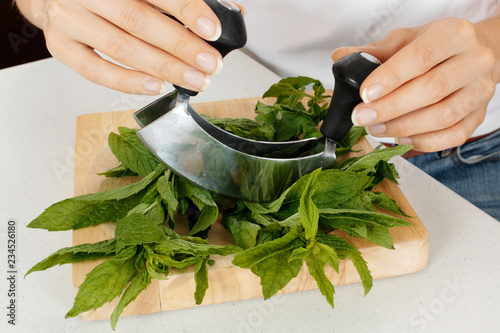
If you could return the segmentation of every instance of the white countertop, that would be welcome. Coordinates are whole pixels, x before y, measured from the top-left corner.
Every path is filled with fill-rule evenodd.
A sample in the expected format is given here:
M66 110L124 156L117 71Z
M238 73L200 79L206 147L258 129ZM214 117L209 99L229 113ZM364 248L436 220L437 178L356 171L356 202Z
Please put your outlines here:
M430 242L428 267L417 273L374 281L372 291L364 298L360 283L336 287L335 309L331 309L318 290L277 296L265 301L258 299L198 307L182 310L120 318L116 332L306 332L430 332L500 332L500 224L404 160L398 157L395 161L400 174L401 188L429 232ZM63 246L71 246L71 232L49 232L24 227L48 206L73 194L73 164L75 119L80 114L140 108L156 98L122 94L90 83L53 59L48 59L0 71L0 93L2 124L0 135L0 219L0 265L4 277L0 281L0 332L111 332L109 320L87 322L77 318L63 319L74 302L70 265L57 267L22 278L26 271L37 262ZM212 81L212 88L193 99L192 103L247 97L260 96L278 77L237 50L226 57L224 72ZM8 304L7 226L9 219L17 220L17 278L16 327L7 323Z

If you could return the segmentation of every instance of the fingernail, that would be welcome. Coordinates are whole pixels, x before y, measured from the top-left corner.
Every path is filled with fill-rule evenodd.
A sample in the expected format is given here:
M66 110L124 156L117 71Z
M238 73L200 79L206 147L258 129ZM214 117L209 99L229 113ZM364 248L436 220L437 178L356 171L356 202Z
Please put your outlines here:
M380 84L374 84L362 90L362 98L363 102L368 104L369 103L379 98L382 94L383 90L383 86Z
M376 120L377 116L377 114L374 110L367 108L362 108L360 109L355 109L352 114L351 118L354 125L359 126L364 126L371 123Z
M209 41L214 41L218 39L220 37L221 33L221 27L215 23L211 20L205 17L202 17L198 19L197 24L198 29L201 34L203 38Z
M222 59L213 55L209 53L201 53L197 55L196 60L197 64L204 70L208 73L215 75L215 74L219 74L222 70L223 64Z
M197 70L193 69L190 69L185 72L183 76L184 82L193 87L200 90L201 91L205 90L209 87L211 80L210 76L207 75Z
M365 127L365 129L369 135L377 135L382 134L386 132L386 127L385 123L381 123L379 124L372 125Z
M412 139L409 137L403 137L399 138L396 138L395 140L397 144L402 145L412 145Z
M165 92L167 88L166 87L165 83L162 81L150 79L146 79L142 84L143 88L149 93L157 95Z

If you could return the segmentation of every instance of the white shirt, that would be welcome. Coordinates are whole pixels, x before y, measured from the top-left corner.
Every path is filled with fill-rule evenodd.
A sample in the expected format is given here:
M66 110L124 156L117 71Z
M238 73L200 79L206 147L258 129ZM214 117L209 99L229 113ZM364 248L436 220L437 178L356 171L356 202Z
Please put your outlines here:
M303 75L318 79L328 88L332 88L333 84L331 52L337 48L345 46L359 46L381 39L391 30L401 27L419 26L434 20L451 16L465 18L475 23L489 17L499 4L500 0L240 0L247 10L246 22L248 33L247 48L257 59L282 77ZM498 90L489 104L485 121L478 128L472 136L482 135L500 128L500 93Z

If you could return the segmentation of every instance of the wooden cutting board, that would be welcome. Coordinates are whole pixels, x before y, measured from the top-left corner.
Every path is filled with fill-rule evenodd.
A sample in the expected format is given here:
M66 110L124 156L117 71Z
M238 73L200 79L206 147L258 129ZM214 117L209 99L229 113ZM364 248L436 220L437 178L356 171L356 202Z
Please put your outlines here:
M82 115L78 118L76 124L75 171L75 196L89 193L93 193L128 184L139 179L135 177L112 179L95 175L119 164L107 145L107 137L110 132L117 132L118 126L138 127L132 116L133 110ZM377 279L406 274L421 270L426 266L428 253L428 232L418 217L408 219L413 226L392 228L391 232L396 250L389 250L359 239L352 239L345 235L362 253L374 278ZM181 272L172 270L167 280L153 280L150 286L131 304L125 310L123 315L133 315L192 307L196 306L194 299L195 282L192 269ZM259 278L248 270L231 265L232 256L226 257L213 257L217 263L209 269L209 288L203 301L205 305L262 297ZM253 119L255 115L253 111L258 98L242 99L192 105L199 113L217 117L229 117L233 118L246 117ZM108 223L97 226L73 231L73 244L92 243L114 237L114 224ZM358 274L350 261L341 261L339 275L327 265L327 274L334 285L338 285L360 282ZM298 276L289 283L280 293L288 293L318 288L304 265ZM398 187L393 183L386 181L375 190L383 191L396 200L406 213L412 217L416 214ZM86 276L100 261L73 264L72 270L75 292ZM214 225L209 234L209 242L213 244L234 244L230 234L219 222ZM94 311L90 311L81 315L82 319L91 320L109 318L119 300L115 300ZM355 148L365 153L373 149L364 137Z

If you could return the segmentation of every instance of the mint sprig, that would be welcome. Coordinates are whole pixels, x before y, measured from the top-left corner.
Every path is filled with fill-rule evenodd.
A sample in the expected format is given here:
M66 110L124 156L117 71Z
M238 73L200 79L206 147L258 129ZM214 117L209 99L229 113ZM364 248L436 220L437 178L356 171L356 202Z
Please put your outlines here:
M30 228L40 228L53 231L77 229L109 222L116 222L115 238L93 244L83 244L58 250L31 268L27 274L64 264L99 259L105 259L89 273L80 287L73 306L66 316L71 317L96 308L122 295L111 317L111 326L115 329L120 313L155 279L166 279L172 269L184 269L193 265L196 285L194 296L195 304L201 304L208 287L208 267L212 262L211 255L235 255L232 264L250 270L260 278L264 298L268 299L284 288L299 272L304 263L328 302L333 308L335 288L324 271L327 265L338 272L341 260L348 259L352 261L360 277L366 295L372 287L372 277L366 262L359 251L345 239L329 232L337 229L387 248L394 248L389 228L410 225L406 220L377 212L378 208L407 217L395 201L382 192L371 192L384 178L397 183L398 173L388 159L407 152L411 147L401 146L383 149L379 147L365 156L345 159L337 169L315 171L303 177L282 192L274 202L264 203L225 200L178 177L155 158L137 137L137 130L120 127L117 134L111 133L108 139L109 146L121 164L101 174L108 177L143 176L142 180L126 186L94 194L87 194L55 203L29 224ZM259 140L282 141L319 136L318 125L326 114L329 97L319 81L305 77L286 78L272 86L263 96L275 98L272 104L257 102L255 120L206 117L214 124L243 137ZM208 231L218 217L222 205L222 224L230 231L237 245L211 245L206 241ZM352 146L366 133L362 127L354 127L343 141L338 143L337 156L353 151ZM190 235L182 236L175 232L175 219L179 214L189 218Z

